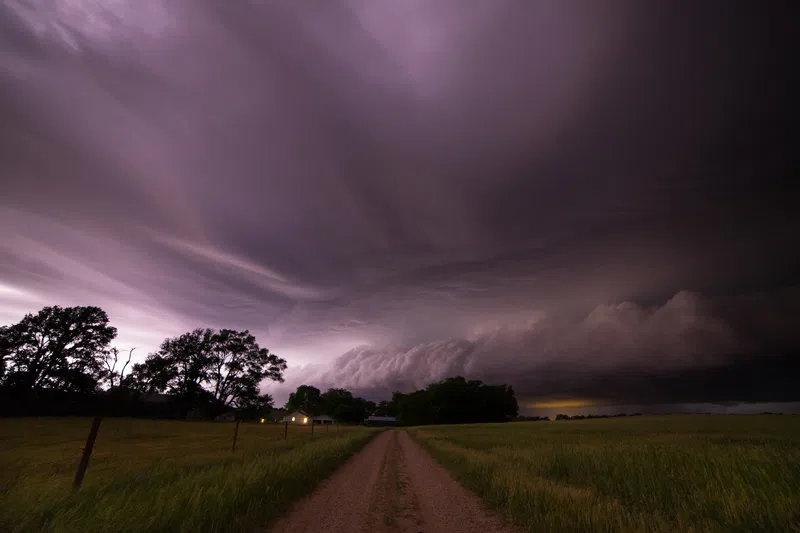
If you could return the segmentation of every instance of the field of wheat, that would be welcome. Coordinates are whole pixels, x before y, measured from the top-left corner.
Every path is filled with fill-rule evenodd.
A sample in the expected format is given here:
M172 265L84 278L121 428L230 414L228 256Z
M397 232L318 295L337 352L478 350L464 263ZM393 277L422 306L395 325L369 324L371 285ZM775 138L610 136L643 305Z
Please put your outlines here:
M342 427L337 431L318 428L312 437L310 427L290 426L285 442L283 424L240 423L235 453L231 451L234 423L112 419L102 421L84 483L79 491L72 490L73 477L92 419L83 418L31 418L0 420L0 532L52 532L234 532L251 531L282 513L294 500L306 494L374 436L375 430Z
M727 416L688 415L454 426L432 426L413 429L411 434L463 483L522 529L529 532L708 533L800 532L800 416Z

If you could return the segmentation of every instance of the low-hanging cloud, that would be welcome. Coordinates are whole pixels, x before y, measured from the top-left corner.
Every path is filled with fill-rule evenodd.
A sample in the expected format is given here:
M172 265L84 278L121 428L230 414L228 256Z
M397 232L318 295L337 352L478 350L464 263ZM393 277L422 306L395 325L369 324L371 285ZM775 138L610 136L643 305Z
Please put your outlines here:
M594 401L645 402L666 393L662 390L646 390L649 376L672 376L679 380L683 372L712 372L755 358L767 359L800 349L800 335L794 327L800 320L800 288L796 287L774 294L749 294L732 298L713 299L688 291L681 291L661 305L646 307L630 302L598 306L586 315L576 317L538 316L527 322L482 328L472 336L425 343L406 349L361 346L340 356L329 369L322 370L313 378L324 386L343 386L385 398L393 390L407 391L425 387L429 383L456 375L513 385L521 398L541 400L580 396ZM719 398L720 390L708 389L705 401L752 399L753 392L744 382L740 398ZM658 400L685 401L679 387ZM613 384L620 379L629 383L639 381L643 386L620 390ZM787 360L800 363L797 353L790 353Z

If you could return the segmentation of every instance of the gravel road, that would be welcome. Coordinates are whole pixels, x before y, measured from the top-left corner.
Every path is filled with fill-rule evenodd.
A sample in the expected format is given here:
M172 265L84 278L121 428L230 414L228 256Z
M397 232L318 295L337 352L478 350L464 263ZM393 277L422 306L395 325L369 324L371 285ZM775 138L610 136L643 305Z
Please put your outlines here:
M487 511L475 495L465 490L415 442L403 431L386 431L380 435L325 482L309 497L299 502L269 530L273 533L365 533L369 532L390 533L514 533L513 528Z

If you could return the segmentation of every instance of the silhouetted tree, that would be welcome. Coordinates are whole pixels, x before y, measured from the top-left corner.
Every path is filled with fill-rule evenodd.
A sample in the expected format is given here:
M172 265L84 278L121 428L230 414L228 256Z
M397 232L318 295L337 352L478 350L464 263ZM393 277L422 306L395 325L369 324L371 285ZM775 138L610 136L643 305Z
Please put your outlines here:
M384 416L397 417L397 406L400 400L403 396L402 392L393 392L392 399L387 401L388 400L381 401L377 406L374 415L379 416Z
M258 384L265 379L283 382L283 372L287 368L286 361L269 352L266 348L260 348L254 336L247 331L241 332L225 329L213 335L211 341L211 369L208 380L216 402L224 406L241 407L257 402L259 397Z
M282 372L287 367L284 360L259 347L252 335L245 331L222 330L218 332L207 328L193 331L164 341L158 352L149 355L143 363L135 364L129 376L122 381L124 386L144 393L166 392L177 397L184 415L193 408L204 408L217 411L227 407L245 407L258 402L259 395L258 386L263 379L282 380Z
M119 361L119 350L115 347L109 350L104 360L106 368L103 373L103 381L107 383L110 389L112 389L121 385L125 370L130 363L132 358L132 354L135 348L132 348L128 353L128 357L126 361L119 371L115 370Z
M518 406L513 389L505 385L491 386L476 380L469 381L459 376L431 384L426 389L409 394L397 396L397 414L399 422L406 425L445 424L488 422L498 422L510 420L518 414Z
M294 393L290 393L288 400L285 406L286 411L294 411L301 410L309 415L315 415L320 414L321 392L315 387L307 385L300 385Z
M240 405L241 418L252 419L267 418L272 410L273 408L273 399L270 394L264 393L253 398L249 398Z
M108 346L117 334L116 328L108 325L108 315L101 309L93 306L71 307L50 306L42 309L36 314L27 314L19 323L0 329L0 355L3 385L21 391L34 391L47 389L56 391L89 393L95 391L104 371L104 362L108 352Z

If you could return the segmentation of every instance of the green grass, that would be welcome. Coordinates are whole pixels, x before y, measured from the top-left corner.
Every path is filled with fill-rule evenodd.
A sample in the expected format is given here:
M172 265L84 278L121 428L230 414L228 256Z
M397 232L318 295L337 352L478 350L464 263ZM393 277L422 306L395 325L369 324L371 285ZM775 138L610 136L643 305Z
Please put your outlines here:
M413 429L411 434L466 486L527 532L662 532L711 533L800 532L800 416L705 416L701 415L452 426L424 427Z
M289 441L284 441L282 424L240 424L236 453L230 453L234 423L161 421L129 419L105 419L102 423L84 484L76 494L70 487L91 420L84 418L0 419L0 532L46 532L250 532L272 520L298 498L306 494L374 436L376 430L348 428L326 432L318 427L312 438L309 427L289 426Z

